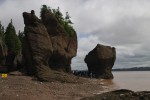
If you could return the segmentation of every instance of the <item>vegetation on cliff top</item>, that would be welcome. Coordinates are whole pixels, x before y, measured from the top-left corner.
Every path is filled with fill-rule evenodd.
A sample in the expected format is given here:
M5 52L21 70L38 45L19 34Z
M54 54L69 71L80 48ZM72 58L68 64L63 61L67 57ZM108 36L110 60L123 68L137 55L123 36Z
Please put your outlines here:
M72 22L70 19L71 18L68 13L69 12L66 12L66 16L64 17L62 13L60 11L59 7L56 9L52 9L46 5L42 5L41 12L41 19L43 15L43 14L47 12L48 11L50 11L56 18L60 24L63 29L65 30L68 35L68 36L73 37L75 35L75 31L73 27L72 26L73 23Z

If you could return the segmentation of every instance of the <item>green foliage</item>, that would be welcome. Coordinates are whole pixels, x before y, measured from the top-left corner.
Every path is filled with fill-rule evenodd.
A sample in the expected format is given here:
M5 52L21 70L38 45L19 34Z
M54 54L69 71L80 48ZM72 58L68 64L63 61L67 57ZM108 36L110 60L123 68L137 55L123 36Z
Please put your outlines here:
M63 15L60 11L59 7L56 9L52 9L52 12L57 19L62 25L64 21Z
M47 12L49 10L51 10L49 6L48 8L47 5L42 5L41 11L40 14L41 19L42 18L43 14Z
M41 19L43 15L43 14L47 12L48 11L52 13L56 18L60 24L63 29L64 27L64 29L66 32L68 36L73 37L75 35L75 31L72 26L73 23L72 22L70 19L71 18L68 13L69 12L66 12L66 16L64 18L63 15L60 11L60 10L59 6L57 9L52 9L46 5L42 5L41 12Z
M15 28L12 23L12 19L10 23L9 23L5 33L6 37L5 35L5 41L8 48L8 53L12 53L17 55L20 51L21 49L21 43L19 39L16 34Z

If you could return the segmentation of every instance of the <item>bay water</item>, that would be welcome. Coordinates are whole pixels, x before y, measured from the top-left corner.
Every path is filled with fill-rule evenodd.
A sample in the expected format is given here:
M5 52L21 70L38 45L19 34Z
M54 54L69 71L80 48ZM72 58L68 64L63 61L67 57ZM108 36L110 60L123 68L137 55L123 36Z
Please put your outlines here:
M150 91L150 71L116 71L112 72L114 76L114 79L110 80L106 80L102 81L105 83L103 84L107 84L108 88L112 89L110 90L117 89L129 89L135 91Z

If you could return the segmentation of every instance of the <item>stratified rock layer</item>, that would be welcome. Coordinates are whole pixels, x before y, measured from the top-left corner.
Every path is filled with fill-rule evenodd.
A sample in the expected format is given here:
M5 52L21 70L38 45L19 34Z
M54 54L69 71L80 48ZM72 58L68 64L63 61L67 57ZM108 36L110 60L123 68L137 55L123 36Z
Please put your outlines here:
M116 57L116 52L114 47L106 46L98 44L97 45L93 50L88 53L88 55L86 55L85 60L84 58L86 65L87 63L88 69L88 71L93 74L96 78L111 79L113 78L112 72L111 71L115 61Z

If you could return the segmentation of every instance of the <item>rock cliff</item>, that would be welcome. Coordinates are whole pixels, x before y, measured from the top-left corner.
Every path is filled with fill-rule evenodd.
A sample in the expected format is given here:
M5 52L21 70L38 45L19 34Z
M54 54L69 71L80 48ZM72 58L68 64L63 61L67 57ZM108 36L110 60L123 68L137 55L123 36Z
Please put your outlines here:
M45 11L47 12L43 13L42 17L42 21L47 29L49 35L51 40L53 51L52 56L49 60L49 64L52 69L61 71L66 72L71 72L71 60L75 55L76 57L77 49L77 37L75 32L72 34L74 34L73 36L69 36L67 32L66 32L64 28L62 28L62 27L58 21L50 11Z
M5 48L1 45L0 46L0 64L3 65L5 64L5 59L7 55L7 49Z
M24 41L23 44L23 55L24 61L26 65L25 65L27 69L28 74L35 75L42 81L55 81L53 80L62 81L67 81L71 82L73 81L75 77L72 76L64 73L62 72L71 72L71 59L75 56L76 56L77 47L77 43L76 32L74 37L71 37L67 36L67 34L59 24L57 20L50 12L46 13L45 14L43 20L38 19L35 15L33 10L32 9L31 13L24 12L23 15L25 27L24 31L25 35Z
M24 56L27 66L26 64L29 73L33 74L37 73L38 76L38 73L43 73L45 71L49 70L48 63L49 57L51 57L52 53L52 45L49 36L45 27L42 23L40 23L38 18L33 14L28 13L24 12L23 14L25 26L25 31L24 29L25 34L24 45L23 51L24 49Z
M112 79L113 77L112 73L111 71L115 61L116 57L116 52L114 47L106 46L98 44L97 45L92 51L90 51L86 56L84 60L88 67L88 71L94 75L95 75L96 79L97 78Z

